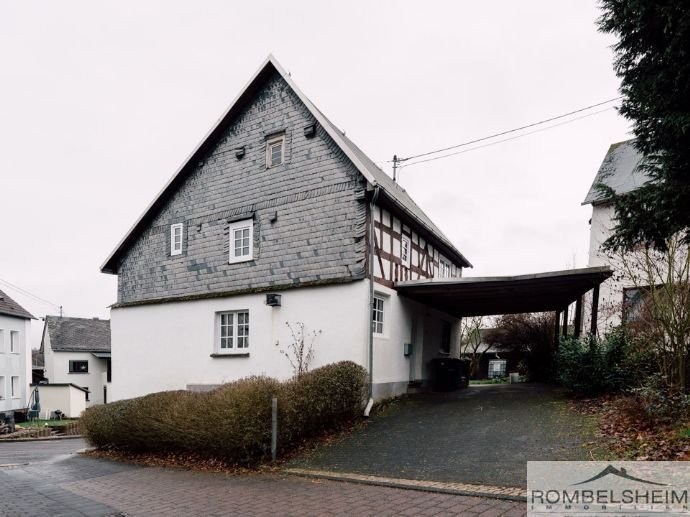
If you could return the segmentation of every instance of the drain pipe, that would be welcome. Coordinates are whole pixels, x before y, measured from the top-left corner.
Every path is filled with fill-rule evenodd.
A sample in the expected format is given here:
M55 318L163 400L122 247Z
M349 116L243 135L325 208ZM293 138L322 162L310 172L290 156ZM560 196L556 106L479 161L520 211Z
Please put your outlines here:
M370 281L369 304L368 318L369 324L368 342L369 354L369 398L363 416L368 417L372 408L374 403L373 394L373 346L374 335L373 318L375 275L374 269L375 251L375 223L374 219L376 202L379 194L380 187L376 185L370 206L370 224L369 247L369 265Z

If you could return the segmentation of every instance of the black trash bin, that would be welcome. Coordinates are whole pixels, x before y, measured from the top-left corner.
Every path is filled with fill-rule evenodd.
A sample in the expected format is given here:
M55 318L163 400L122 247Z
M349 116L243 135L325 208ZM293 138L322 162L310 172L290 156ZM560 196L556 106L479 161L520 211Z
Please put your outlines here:
M460 359L452 358L435 358L431 360L432 387L436 391L454 391L468 386L468 367L467 362Z

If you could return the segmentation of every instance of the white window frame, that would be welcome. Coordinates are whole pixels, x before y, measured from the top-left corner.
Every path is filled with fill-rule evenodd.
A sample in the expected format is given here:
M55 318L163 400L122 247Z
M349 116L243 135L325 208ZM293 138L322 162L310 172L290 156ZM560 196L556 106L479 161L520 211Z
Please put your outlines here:
M281 166L285 163L285 133L279 135L275 135L271 137L266 140L266 168L268 169ZM274 163L273 160L272 150L278 145L280 145L280 163Z
M11 376L11 381L10 379L11 387L11 398L14 399L19 399L21 396L21 391L20 380L19 376Z
M253 260L253 219L248 219L246 220L238 221L229 225L229 264L249 261ZM239 230L243 230L245 229L249 229L248 242L248 254L239 256L235 255L235 232Z
M404 235L401 238L401 250L400 255L403 266L410 267L410 262L412 247L411 239ZM405 258L404 253L405 247L405 243L407 243L407 255Z
M20 335L19 331L10 330L10 343L9 352L15 354L19 354L21 351Z
M375 336L385 336L386 326L386 305L387 297L378 294L374 294L374 302L372 308L371 319L371 323L373 330Z
M170 226L170 255L172 256L181 255L183 250L184 228L184 223L175 223ZM179 244L176 240L176 233L179 229Z
M440 259L439 262L439 277L442 278L450 278L451 274L451 266L450 262L445 260L446 259Z
M6 381L4 376L0 376L0 400L4 400L6 397Z
M4 329L0 329L0 353L5 353L5 340L4 336L5 332Z
M236 355L240 354L245 355L249 353L250 348L251 330L251 321L248 308L239 310L217 312L215 319L215 343L214 350L216 355ZM223 333L223 326L229 327L230 333ZM239 338L244 338L244 344L240 347ZM226 317L231 317L231 322L227 323ZM229 343L223 339L231 339Z

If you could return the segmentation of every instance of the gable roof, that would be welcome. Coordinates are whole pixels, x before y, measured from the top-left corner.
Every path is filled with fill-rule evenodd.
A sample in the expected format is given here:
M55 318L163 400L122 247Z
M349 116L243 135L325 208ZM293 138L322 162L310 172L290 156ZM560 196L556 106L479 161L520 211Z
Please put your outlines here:
M284 80L320 125L339 147L372 187L379 187L385 197L431 234L452 258L464 266L471 267L469 262L401 187L396 184L393 180L372 161L331 122L321 112L300 90L273 56L269 56L218 121L168 182L101 266L101 273L117 274L117 261L164 205L193 170L196 163L214 144L222 132L251 100L267 80L276 72Z
M35 319L31 314L9 296L5 292L0 289L0 313L5 315L14 316L26 319Z
M597 173L585 199L582 204L594 204L603 202L607 199L597 191L595 185L602 184L609 186L618 194L625 194L634 190L646 183L650 179L648 175L638 168L644 156L634 147L634 139L611 145Z
M69 317L47 316L45 320L44 333L41 348L43 350L46 331L49 334L51 349L58 352L111 352L111 343L110 320Z

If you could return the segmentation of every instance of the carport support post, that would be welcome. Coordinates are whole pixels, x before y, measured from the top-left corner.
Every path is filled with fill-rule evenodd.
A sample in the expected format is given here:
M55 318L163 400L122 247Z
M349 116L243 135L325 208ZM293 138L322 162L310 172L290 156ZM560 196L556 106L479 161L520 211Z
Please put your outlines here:
M559 337L560 329L560 311L556 311L555 314L554 319L555 323L554 332L554 349L558 349L559 345L560 335Z
M567 304L563 310L563 337L567 337L568 333L568 307Z
M583 297L579 296L576 301L575 311L574 330L574 337L578 339L581 335L582 329L582 315Z
M592 335L596 335L597 333L598 314L599 294L599 285L596 285L593 289L592 304L591 323L591 327L590 331Z

